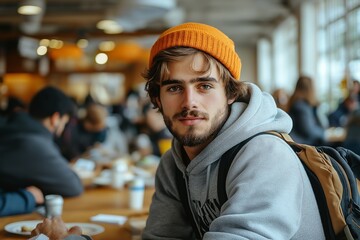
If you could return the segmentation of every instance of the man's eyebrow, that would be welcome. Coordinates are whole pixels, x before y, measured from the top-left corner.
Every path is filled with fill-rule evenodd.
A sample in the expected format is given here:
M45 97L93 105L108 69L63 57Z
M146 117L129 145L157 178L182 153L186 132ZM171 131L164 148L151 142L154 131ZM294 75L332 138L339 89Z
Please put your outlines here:
M190 80L190 83L203 82L218 82L218 80L212 77L198 77L200 78L195 78ZM174 79L168 79L161 82L161 86L163 86L173 84L181 84L185 81Z
M183 82L183 81L178 80L174 79L166 79L168 80L163 80L160 85L163 86L173 84L179 84Z
M191 80L190 82L192 83L197 82L217 82L219 81L215 78L211 77L199 77L201 78L196 78Z

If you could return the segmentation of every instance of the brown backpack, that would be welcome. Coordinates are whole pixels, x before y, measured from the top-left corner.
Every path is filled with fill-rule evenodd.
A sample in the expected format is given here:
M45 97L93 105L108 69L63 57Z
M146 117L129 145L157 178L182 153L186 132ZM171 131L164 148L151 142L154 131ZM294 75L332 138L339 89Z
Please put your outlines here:
M223 154L220 160L218 175L218 185L217 183L218 198L221 206L227 199L226 189L225 185L227 173L236 154L246 143L256 136L264 134L269 134L277 136L283 139L294 151L298 156L302 163L310 180L316 199L320 214L325 235L327 240L360 240L360 199L357 184L360 177L360 156L349 150L341 147L335 148L327 146L313 146L297 143L292 140L289 135L275 132L264 132L255 135L233 147ZM178 169L177 178L181 200L190 221L194 225L194 230L197 236L201 234L196 230L189 206L186 188L181 172Z

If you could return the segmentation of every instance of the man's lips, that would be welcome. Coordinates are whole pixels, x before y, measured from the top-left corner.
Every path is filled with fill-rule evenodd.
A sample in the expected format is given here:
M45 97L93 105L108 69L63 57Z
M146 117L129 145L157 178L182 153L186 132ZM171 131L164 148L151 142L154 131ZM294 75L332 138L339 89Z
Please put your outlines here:
M190 126L190 125L194 125L206 119L202 117L180 117L182 118L178 118L178 119L182 124Z

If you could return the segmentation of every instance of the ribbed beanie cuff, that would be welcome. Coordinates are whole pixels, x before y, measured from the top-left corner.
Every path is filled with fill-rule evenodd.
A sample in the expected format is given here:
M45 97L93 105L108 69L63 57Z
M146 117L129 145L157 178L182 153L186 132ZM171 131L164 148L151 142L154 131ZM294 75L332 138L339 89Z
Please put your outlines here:
M240 79L241 65L241 61L235 50L235 46L233 41L223 33L214 27L208 25L197 23L185 23L169 29L162 33L151 49L149 61L149 66L151 67L154 58L159 52L168 48L179 46L190 47L203 51L212 56L224 65L229 71L235 79Z

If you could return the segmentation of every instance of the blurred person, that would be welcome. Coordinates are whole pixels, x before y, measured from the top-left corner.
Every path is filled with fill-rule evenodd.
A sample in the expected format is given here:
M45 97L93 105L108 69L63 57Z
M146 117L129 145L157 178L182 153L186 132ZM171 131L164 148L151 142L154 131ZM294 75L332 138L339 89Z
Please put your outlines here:
M288 106L289 96L284 89L280 88L279 88L275 90L274 90L272 94L273 97L276 103L277 107L287 112L288 109L287 108Z
M358 107L359 103L354 95L350 95L344 99L338 106L335 111L331 112L328 117L330 127L344 127L347 125L349 117Z
M106 138L107 133L106 120L107 122L108 113L106 108L100 104L96 103L92 103L86 106L86 110L85 117L79 120L78 129L78 135L76 141L73 142L73 144L77 144L79 153L83 153L96 144L104 142Z
M44 203L44 197L40 189L34 186L30 186L26 188L13 191L8 191L8 192L0 190L0 217L12 215L23 214L32 212L37 208L35 207Z
M357 99L359 103L360 101L360 82L358 80L354 79L352 80L352 84L350 92L349 96L350 95L351 95Z
M64 156L70 161L75 161L80 157L85 156L89 153L89 158L96 161L108 161L122 156L128 154L128 142L126 136L120 129L118 117L114 115L109 115L106 107L98 103L93 102L88 104L85 109L83 118L72 119L72 124L66 127L62 136L57 142L61 149Z
M171 141L173 137L172 136L170 132L166 126L162 116L156 109L154 109L152 104L148 102L143 108L144 119L145 129L148 131L144 132L149 136L152 146L152 154L153 154L160 157L162 153L161 149L160 149L162 141Z
M295 87L294 91L289 100L288 112L293 121L293 129L291 130L290 135L296 142L305 144L316 145L321 145L326 144L325 135L325 129L322 125L317 113L318 108L319 104L317 100L316 93L313 80L309 77L305 76L301 76L298 80Z
M130 90L127 95L125 101L122 113L122 117L123 117L122 121L120 125L121 130L125 133L129 142L133 140L139 133L139 124L141 121L141 106L140 95L137 91L133 90Z
M16 97L10 96L7 101L7 108L5 110L5 115L10 116L12 113L20 111L26 111L27 109L27 107L25 103L20 99Z
M109 159L114 159L128 154L129 152L129 144L127 139L125 135L121 130L119 126L119 121L117 116L111 116L107 117L106 125L107 131L105 140L102 143L98 144L98 148L102 153L104 155Z
M27 106L26 105L23 101L16 97L11 96L7 98L6 103L6 107L5 109L0 111L0 125L6 123L14 112L22 111L26 111L27 110Z
M100 133L100 135L103 135L104 130L106 126L106 119L108 115L108 113L106 107L100 104L96 103L92 103L92 104L87 105L84 118L80 119L80 123L81 122L83 127L86 131L96 133ZM96 137L101 140L100 141L106 137L103 136L101 137Z
M349 116L349 121L345 128L346 128L346 136L344 140L343 145L346 149L347 148L360 155L360 109L359 109L355 111Z
M147 134L142 133L138 135L135 139L134 144L134 148L132 153L131 156L136 165L142 167L156 167L160 161L160 157L154 154L152 142L150 138Z
M106 138L107 133L107 129L106 124L108 114L106 108L100 104L96 103L89 103L85 108L84 117L80 118L75 118L71 119L71 124L66 127L63 134L57 141L58 144L61 149L63 155L70 161L72 161L96 146L96 144L104 142Z
M60 135L74 110L72 102L63 92L56 88L48 86L37 92L30 102L28 112L17 112L8 123L0 128L0 187L6 191L12 191L30 186L36 186L42 191L44 195L51 194L57 194L67 197L80 195L83 191L83 186L78 176L71 168L66 160L61 154L57 146L54 141L54 137Z
M254 84L240 81L241 62L232 40L219 30L211 26L198 23L184 23L169 29L162 33L152 47L149 62L149 70L143 75L147 81L146 88L152 103L161 113L168 128L174 137L171 149L163 155L157 170L155 184L155 192L151 203L149 215L142 237L144 239L290 239L295 240L312 239L321 240L325 238L317 204L312 187L303 166L294 152L285 141L275 136L263 134L251 139L237 154L229 170L226 181L226 191L229 199L221 206L217 193L217 180L220 157L231 148L249 138L266 131L290 132L292 125L291 119L285 112L278 109L271 95L263 92ZM184 178L189 196L190 213L187 215L180 196L176 176L179 171ZM44 230L45 222L36 229L35 234L52 232Z

